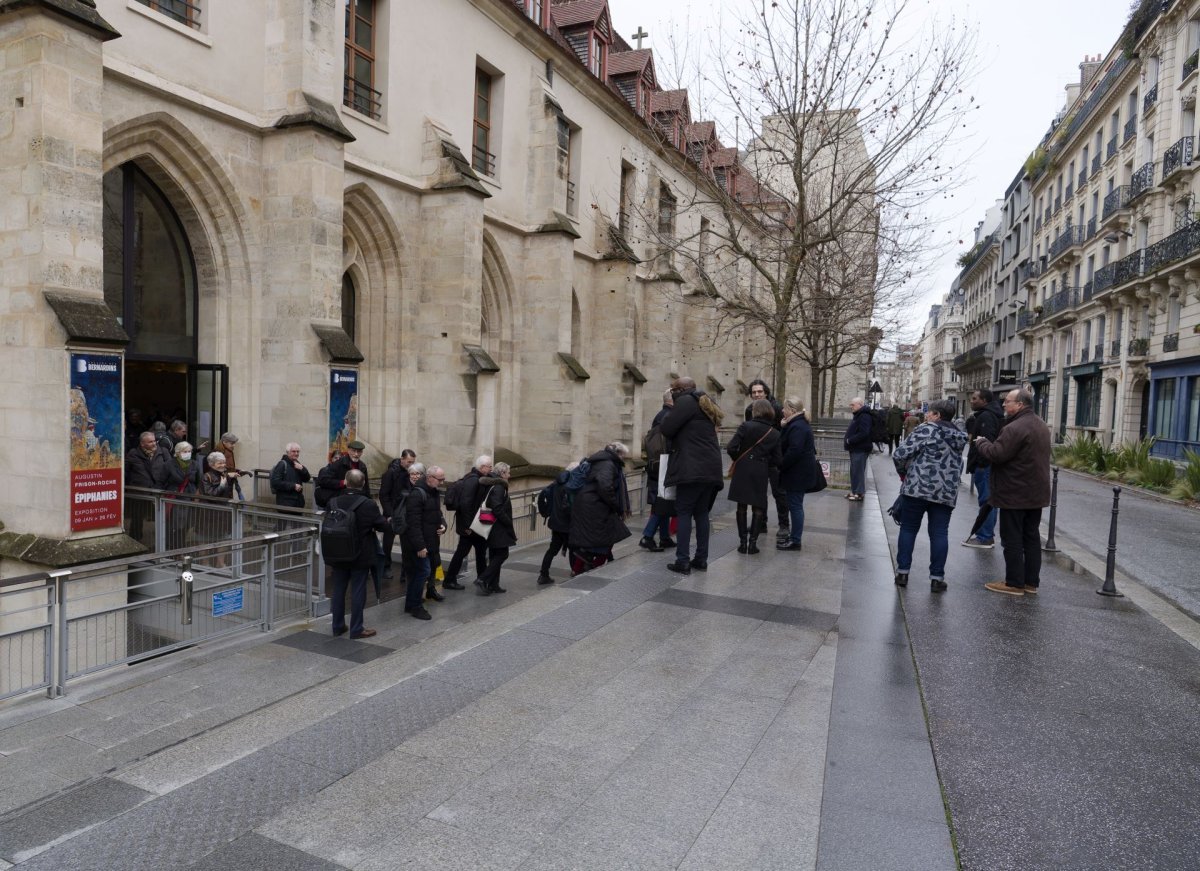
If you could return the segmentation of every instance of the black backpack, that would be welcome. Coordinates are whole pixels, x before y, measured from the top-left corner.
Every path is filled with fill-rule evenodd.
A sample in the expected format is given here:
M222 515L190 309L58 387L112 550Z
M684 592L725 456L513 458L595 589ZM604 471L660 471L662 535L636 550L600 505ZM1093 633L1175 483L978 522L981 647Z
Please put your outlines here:
M536 504L539 515L544 518L549 518L552 512L554 501L556 487L556 483L551 483L542 489L538 495Z
M330 506L322 517L320 532L320 541L322 557L325 562L332 565L352 563L359 559L361 540L356 520L356 512L359 506L367 501L366 497L358 495L345 507L338 504L340 497L330 500Z
M443 502L447 509L455 511L459 509L463 495L465 476L450 484L447 488Z
M391 518L391 527L394 534L401 537L405 535L408 529L407 502L408 498L419 491L415 487L401 493L398 500L395 504ZM420 492L419 496L423 503L425 497L425 492Z

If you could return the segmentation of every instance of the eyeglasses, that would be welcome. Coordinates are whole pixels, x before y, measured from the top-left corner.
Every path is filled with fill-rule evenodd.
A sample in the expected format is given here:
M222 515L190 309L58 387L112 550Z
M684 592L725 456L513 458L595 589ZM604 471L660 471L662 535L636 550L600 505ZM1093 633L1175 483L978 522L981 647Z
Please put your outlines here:
M438 482L444 481L446 477L442 476L427 476L428 480L432 480Z

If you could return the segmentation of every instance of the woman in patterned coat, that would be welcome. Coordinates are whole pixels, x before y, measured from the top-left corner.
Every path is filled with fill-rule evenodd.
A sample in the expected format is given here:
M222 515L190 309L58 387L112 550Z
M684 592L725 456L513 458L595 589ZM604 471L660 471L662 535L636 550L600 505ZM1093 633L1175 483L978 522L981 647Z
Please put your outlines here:
M898 537L896 586L907 586L914 545L924 516L928 515L928 534L930 542L930 570L931 592L940 593L947 589L944 576L948 547L948 525L956 501L963 468L963 452L969 437L953 425L957 405L951 400L938 400L930 404L925 420L893 452L893 462L902 479L900 532Z

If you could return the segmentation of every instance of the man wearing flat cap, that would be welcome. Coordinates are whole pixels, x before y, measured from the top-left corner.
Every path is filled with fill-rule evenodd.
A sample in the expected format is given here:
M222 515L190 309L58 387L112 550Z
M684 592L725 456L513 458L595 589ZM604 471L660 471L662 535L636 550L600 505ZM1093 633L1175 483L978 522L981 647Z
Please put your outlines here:
M365 496L372 498L366 463L361 459L365 446L361 441L353 440L348 443L345 454L322 469L318 475L317 486L328 491L335 495L346 488L345 477L351 469L361 471L364 477L364 482L361 489Z

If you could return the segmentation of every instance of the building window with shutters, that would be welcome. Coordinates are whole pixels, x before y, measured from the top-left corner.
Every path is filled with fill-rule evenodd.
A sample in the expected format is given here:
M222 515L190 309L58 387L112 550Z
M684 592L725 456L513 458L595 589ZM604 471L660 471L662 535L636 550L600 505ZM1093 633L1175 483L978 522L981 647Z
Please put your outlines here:
M376 120L382 117L382 93L376 88L377 70L377 60L374 41L379 3L375 0L345 0L344 94L343 101L346 106L361 114Z

